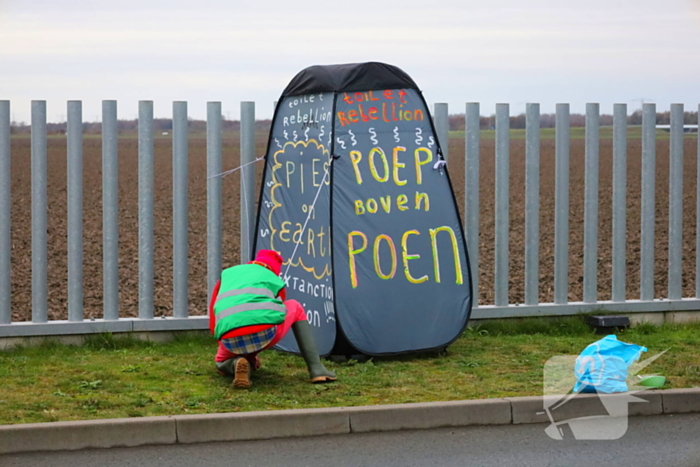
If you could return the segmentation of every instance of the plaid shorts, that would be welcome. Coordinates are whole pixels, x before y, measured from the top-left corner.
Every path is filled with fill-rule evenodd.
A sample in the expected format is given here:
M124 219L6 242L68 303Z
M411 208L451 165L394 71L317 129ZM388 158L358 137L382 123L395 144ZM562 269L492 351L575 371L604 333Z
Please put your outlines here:
M265 348L273 339L276 333L276 325L264 330L256 333L228 338L222 339L220 341L227 350L232 353L238 355L244 355L257 352Z

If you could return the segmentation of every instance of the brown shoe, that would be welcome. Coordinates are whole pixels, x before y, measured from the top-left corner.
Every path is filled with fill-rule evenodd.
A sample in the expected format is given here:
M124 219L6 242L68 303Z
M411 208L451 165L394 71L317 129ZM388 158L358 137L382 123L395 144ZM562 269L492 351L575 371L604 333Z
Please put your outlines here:
M251 387L250 374L250 366L248 362L245 358L238 358L234 365L235 374L233 382L233 386L237 388L247 388Z

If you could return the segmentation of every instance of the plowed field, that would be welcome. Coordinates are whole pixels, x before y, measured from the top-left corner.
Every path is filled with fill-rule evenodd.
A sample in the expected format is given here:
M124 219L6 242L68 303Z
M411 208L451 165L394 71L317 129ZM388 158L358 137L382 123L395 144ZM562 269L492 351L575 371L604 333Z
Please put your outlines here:
M30 138L17 136L12 138L12 299L13 321L31 320L31 207ZM138 164L137 139L131 134L119 138L119 236L120 316L138 316ZM48 235L49 319L67 319L66 139L62 135L48 138L48 184L49 218ZM102 317L102 223L101 138L86 136L84 142L84 304L86 317ZM191 134L189 141L189 252L190 314L199 315L206 313L206 141L203 134ZM172 149L170 136L157 136L155 146L156 182L155 215L155 254L156 316L172 315ZM510 195L510 303L524 302L524 204L525 182L524 164L525 140L514 138L511 142ZM481 144L480 278L479 304L491 304L493 299L494 207L494 141L483 137ZM584 139L571 139L569 297L573 301L583 299ZM553 301L554 201L554 140L543 137L541 148L540 302ZM628 141L627 232L627 298L638 298L641 189L641 139L630 137ZM600 152L599 271L599 299L609 299L611 294L612 206L612 139L602 139ZM683 296L695 296L695 217L697 141L695 137L685 137L683 248ZM668 140L657 141L656 218L656 297L665 297L667 286L668 176ZM223 261L225 267L239 262L239 175L223 178L224 215ZM464 201L464 138L455 137L450 140L449 172L462 214ZM237 167L239 159L237 133L224 134L224 169ZM259 133L257 155L265 152L266 134ZM262 163L257 163L258 185L262 172Z

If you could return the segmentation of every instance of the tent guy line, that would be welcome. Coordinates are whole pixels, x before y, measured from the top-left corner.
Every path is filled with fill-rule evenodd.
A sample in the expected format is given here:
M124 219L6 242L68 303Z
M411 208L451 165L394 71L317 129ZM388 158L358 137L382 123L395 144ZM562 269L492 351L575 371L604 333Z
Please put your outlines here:
M265 157L266 156L261 156L252 161L235 168L218 174L212 175L207 177L207 180L218 177L222 177L222 178L242 168L260 161L264 159Z
M290 267L296 255L298 248L299 244L302 242L303 234L308 224L308 222L313 212L321 190L324 186L326 178L331 168L334 159L331 155L329 158L329 163L324 173L324 175L320 183L319 188L310 207L305 221L300 232L299 240L295 242L295 246L293 251L290 257L289 257L287 266L284 273L283 277L286 277Z
M308 221L312 213L323 185L329 172L330 166L334 158L329 158L329 165L325 172L318 191L317 192L308 214L305 222L301 230L300 239L308 225ZM233 169L207 177L207 179L210 179L218 177L224 177L240 169L265 159L265 156L260 156L254 160ZM287 273L295 256L301 240L296 242L295 243L295 247L291 256L289 259L289 263L285 271L285 275ZM245 185L243 187L243 196L245 196ZM245 205L247 210L248 203L246 199ZM248 245L248 249L250 249L250 245ZM244 180L242 184L245 184Z

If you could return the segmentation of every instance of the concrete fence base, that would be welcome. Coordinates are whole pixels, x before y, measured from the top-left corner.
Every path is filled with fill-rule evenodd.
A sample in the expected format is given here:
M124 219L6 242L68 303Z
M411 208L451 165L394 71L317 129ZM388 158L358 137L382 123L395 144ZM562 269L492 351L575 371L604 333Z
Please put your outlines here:
M187 318L167 318L154 320L124 319L117 321L96 320L79 322L25 323L15 323L0 330L0 351L20 346L36 346L48 339L69 345L81 345L87 336L103 333L111 333L115 335L128 335L138 339L157 342L170 341L176 333L188 332L209 335L207 316L198 316ZM660 311L650 312L615 313L629 317L632 327L646 322L658 326L664 324L681 324L700 322L700 311ZM477 308L470 319L471 324L502 318L486 318L484 313L476 313ZM557 315L543 315L544 318L551 318ZM508 317L508 319L517 319L523 316Z

